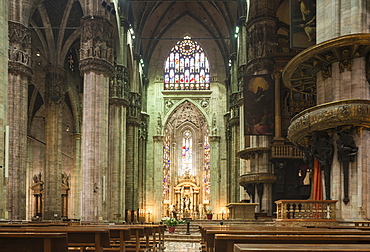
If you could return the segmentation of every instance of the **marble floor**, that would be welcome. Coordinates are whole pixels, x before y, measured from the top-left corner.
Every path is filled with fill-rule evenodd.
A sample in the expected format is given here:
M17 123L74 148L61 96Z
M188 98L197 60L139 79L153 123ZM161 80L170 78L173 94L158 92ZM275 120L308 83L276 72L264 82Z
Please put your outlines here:
M200 243L188 242L165 242L165 248L164 252L197 252L201 251L200 248Z

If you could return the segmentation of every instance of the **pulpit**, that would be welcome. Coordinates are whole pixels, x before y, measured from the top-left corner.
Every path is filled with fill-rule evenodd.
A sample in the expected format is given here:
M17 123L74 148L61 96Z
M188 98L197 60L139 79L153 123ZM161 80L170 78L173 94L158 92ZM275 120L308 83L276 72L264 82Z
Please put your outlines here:
M255 219L255 209L257 205L260 205L257 203L231 203L227 205L227 207L229 210L229 219L234 219L232 220L241 219L251 220Z

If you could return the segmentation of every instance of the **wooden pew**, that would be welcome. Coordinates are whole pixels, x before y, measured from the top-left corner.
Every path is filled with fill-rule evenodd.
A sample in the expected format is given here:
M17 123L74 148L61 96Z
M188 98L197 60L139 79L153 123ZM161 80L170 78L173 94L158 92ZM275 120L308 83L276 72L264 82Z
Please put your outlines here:
M0 232L0 251L5 252L18 252L22 251L37 252L68 252L67 233L47 233L25 232Z
M274 251L275 252L279 251L294 252L306 252L310 251L315 252L334 252L332 251L341 252L345 252L354 251L359 252L366 251L370 252L370 246L367 244L299 244L299 246L292 246L292 244L235 244L233 252L254 252L259 251L266 252L270 252Z
M318 228L314 229L305 228L281 227L277 227L243 226L215 226L213 227L203 227L202 236L202 242L204 243L204 247L203 251L212 252L214 251L215 243L215 236L218 234L246 235L293 235L297 234L302 235L339 235L343 234L350 235L370 235L370 232L357 229L322 229Z
M98 227L78 226L62 226L58 227L52 226L50 227L30 227L10 228L0 227L0 232L20 232L43 233L67 233L69 251L86 251L87 248L93 248L93 251L98 252L103 252L103 248L110 248L109 231L107 228Z
M234 244L248 243L255 244L271 244L272 247L276 244L289 244L292 246L300 246L300 244L355 244L359 243L366 244L370 247L370 235L316 235L312 234L302 235L284 235L280 234L270 235L244 235L222 234L215 234L215 244L214 251L217 252L233 251Z

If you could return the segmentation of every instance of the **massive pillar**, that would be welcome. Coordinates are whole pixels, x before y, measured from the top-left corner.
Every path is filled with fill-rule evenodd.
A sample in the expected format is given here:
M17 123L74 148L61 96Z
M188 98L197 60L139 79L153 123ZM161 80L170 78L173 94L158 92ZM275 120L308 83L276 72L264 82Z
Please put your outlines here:
M27 146L27 124L28 90L29 80L32 74L30 66L31 62L31 36L30 31L27 27L20 23L9 21L9 61L8 78L9 82L8 87L8 123L10 131L9 140L9 173L7 201L7 210L9 213L9 219L14 220L21 220L26 218L26 168Z
M4 2L0 7L0 26L4 28L2 30L0 33L0 68L5 70L0 72L0 132L4 132L7 125L7 111L8 109L6 105L8 102L8 72L6 71L8 63L8 33L8 2ZM4 176L0 176L0 184L3 186L0 186L0 219L7 219L6 212L6 204L7 200L6 195L6 185ZM0 163L3 164L0 170L1 174L5 174L5 144L0 147ZM0 134L0 142L5 143L6 138L5 134Z
M126 181L125 177L126 161L126 119L128 102L129 82L129 73L127 68L118 64L115 68L115 73L114 77L111 81L110 93L109 122L109 156L108 185L108 220L120 221L124 220L125 214L125 189Z
M276 42L276 35L278 24L278 19L275 15L278 3L272 0L264 1L254 0L250 2L249 17L245 24L247 36L247 43L246 64L239 67L239 78L245 94L247 90L252 92L258 86L252 86L251 80L263 75L265 79L272 75L274 71L274 59L273 54ZM246 164L245 170L250 177L243 175L239 182L244 185L251 184L255 184L258 194L258 198L260 205L260 210L270 215L272 214L272 200L271 183L270 179L266 179L266 177L273 177L272 172L272 166L269 160L270 143L274 132L268 133L256 132L251 130L243 133L248 135L245 140L245 149L239 152L239 157L250 160ZM250 121L257 118L250 118L243 118L244 125L246 124L251 125L259 123ZM244 104L253 104L248 99L252 97L243 97ZM272 82L268 88L273 88ZM254 107L257 111L261 108ZM246 116L246 111L242 113ZM242 109L246 110L245 105ZM260 111L262 114L266 111ZM256 96L258 91L255 91Z
M82 139L82 193L81 197L82 205L82 221L88 221L101 220L107 218L107 214L104 208L105 204L107 190L106 185L106 180L108 164L108 115L109 93L109 77L113 75L112 25L106 20L100 17L88 16L83 19L81 23L82 29L81 40L80 69L84 79L83 114Z
M61 217L61 199L62 167L62 118L63 104L65 89L65 80L66 78L64 69L59 67L50 67L46 70L47 72L45 78L45 85L46 89L45 94L46 117L45 124L46 148L45 159L46 159L45 166L43 170L44 194L44 214L43 219L50 220Z
M139 171L139 157L138 153L139 143L139 132L141 121L141 97L139 93L133 92L129 92L129 106L127 116L126 149L126 185L125 189L126 195L126 221L133 222L137 221L137 216L139 207L138 200L138 196L137 189L138 191Z

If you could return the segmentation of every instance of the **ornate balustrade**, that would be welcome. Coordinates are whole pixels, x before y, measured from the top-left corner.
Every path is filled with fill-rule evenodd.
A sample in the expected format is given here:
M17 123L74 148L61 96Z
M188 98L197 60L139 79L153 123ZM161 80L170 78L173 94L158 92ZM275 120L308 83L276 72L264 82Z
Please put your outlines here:
M283 158L287 158L302 159L303 157L303 152L298 149L295 145L272 145L271 148L271 159Z
M325 222L326 225L328 222L337 222L336 218L336 214L335 205L338 200L278 200L280 201L275 201L276 205L276 211L277 215L276 222L298 222L302 224L305 222L318 222L316 223Z

